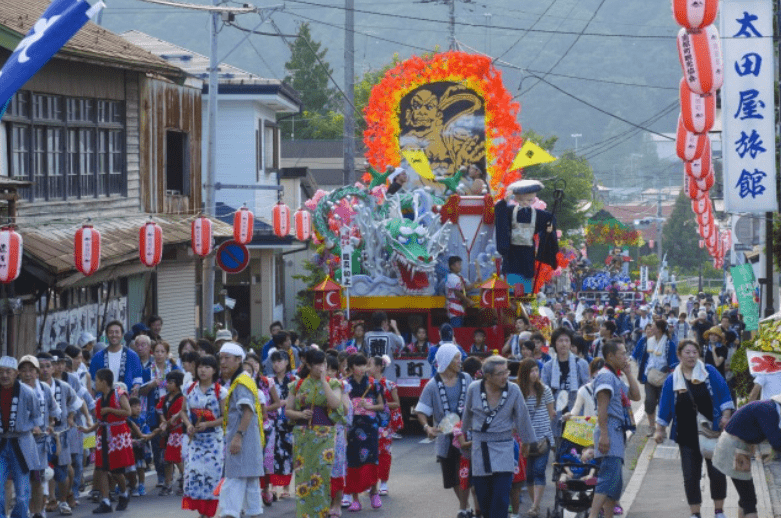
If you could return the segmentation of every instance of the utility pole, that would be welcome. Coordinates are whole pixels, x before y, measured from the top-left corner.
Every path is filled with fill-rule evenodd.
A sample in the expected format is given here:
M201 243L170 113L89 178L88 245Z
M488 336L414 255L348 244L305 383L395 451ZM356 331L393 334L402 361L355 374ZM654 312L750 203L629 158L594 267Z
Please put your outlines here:
M345 0L345 34L344 57L344 88L345 92L343 137L344 149L344 185L353 185L355 169L355 124L354 101L354 83L355 79L354 66L354 0Z
M456 50L455 25L455 0L447 0L449 5L449 26L450 46L450 50Z
M207 156L207 172L204 193L205 214L211 217L215 216L214 188L216 176L217 125L218 107L218 32L221 13L216 11L211 13L210 40L211 45L210 52L209 84L208 91L208 133ZM213 330L214 322L214 291L215 269L215 256L211 254L204 259L203 286L202 317L204 330L209 333ZM218 6L220 0L213 0L213 5Z
M657 188L657 216L658 248L658 256L661 262L663 256L662 254L663 250L662 245L662 235L663 225L664 221L662 215L662 198L661 189ZM659 184L657 176L657 187Z

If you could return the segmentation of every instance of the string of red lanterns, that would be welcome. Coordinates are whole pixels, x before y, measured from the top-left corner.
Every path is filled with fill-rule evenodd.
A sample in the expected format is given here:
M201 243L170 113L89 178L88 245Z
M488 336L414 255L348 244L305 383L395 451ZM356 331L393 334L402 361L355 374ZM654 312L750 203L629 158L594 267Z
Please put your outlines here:
M100 232L94 229L92 225L86 224L76 231L74 242L74 262L77 269L85 276L89 276L95 273L100 267L101 251L101 237Z
M0 229L0 283L10 283L17 279L21 271L21 264L23 252L23 241L22 236L18 234L12 226L5 226Z
M723 268L724 253L731 246L731 231L721 231L713 218L713 205L708 194L715 181L710 140L707 134L714 126L716 107L716 92L722 87L724 76L723 61L719 35L713 23L718 11L718 0L672 0L673 17L682 28L677 35L677 47L683 75L679 88L681 108L676 135L676 153L684 162L684 190L691 200L692 210L695 214L701 239L700 248L705 247L713 258L715 268Z
M194 253L200 257L206 257L212 252L213 246L213 236L212 223L210 219L204 216L200 216L191 223L191 246Z
M146 266L151 268L159 264L162 258L163 240L161 227L151 220L139 229L139 251L141 262Z

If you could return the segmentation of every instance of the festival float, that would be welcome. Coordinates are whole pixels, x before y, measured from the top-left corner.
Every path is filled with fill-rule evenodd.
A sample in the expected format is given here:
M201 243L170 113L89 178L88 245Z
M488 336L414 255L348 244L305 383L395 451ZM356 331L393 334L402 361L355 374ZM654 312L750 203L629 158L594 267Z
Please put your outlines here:
M534 195L543 184L522 179L522 168L555 159L531 142L523 142L518 118L520 107L504 87L501 76L488 57L458 52L448 52L424 57L413 57L388 71L382 81L373 88L365 112L367 123L364 139L368 164L361 182L328 192L320 191L305 205L311 213L312 237L317 250L312 262L324 268L328 280L316 286L318 308L330 311L330 343L341 343L352 335L351 325L360 320L369 325L373 311L382 310L397 322L402 333L412 334L420 325L427 329L430 343L439 342L438 326L447 321L445 287L450 255L462 258L464 283L476 288L468 293L475 306L467 310L464 326L455 329L455 340L468 351L476 328L485 330L490 349L501 349L512 327L520 300L535 302L534 294L570 261L558 249L558 235L554 227L555 205L550 213ZM399 394L409 405L409 399L418 397L432 371L424 356L399 356L394 362ZM532 313L531 319L549 334L550 322L544 314ZM390 183L404 171L408 179L401 190L389 189ZM340 288L340 297L327 295Z

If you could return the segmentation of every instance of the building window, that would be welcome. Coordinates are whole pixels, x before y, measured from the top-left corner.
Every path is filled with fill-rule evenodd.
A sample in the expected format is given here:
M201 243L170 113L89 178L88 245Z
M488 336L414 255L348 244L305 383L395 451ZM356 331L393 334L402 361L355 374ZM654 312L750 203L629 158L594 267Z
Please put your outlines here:
M264 132L263 151L264 156L263 161L264 170L268 174L271 170L275 170L279 168L279 159L277 151L278 147L278 128L267 121L265 121L263 132Z
M189 178L190 161L189 156L189 138L188 134L184 132L168 130L166 134L166 184L165 189L167 194L178 195L189 195L190 191Z
M20 195L30 201L74 199L103 196L125 196L126 175L125 152L125 131L124 102L83 98L73 98L20 91L15 94L3 119L7 126L9 175L16 179L33 181L33 187L20 190Z

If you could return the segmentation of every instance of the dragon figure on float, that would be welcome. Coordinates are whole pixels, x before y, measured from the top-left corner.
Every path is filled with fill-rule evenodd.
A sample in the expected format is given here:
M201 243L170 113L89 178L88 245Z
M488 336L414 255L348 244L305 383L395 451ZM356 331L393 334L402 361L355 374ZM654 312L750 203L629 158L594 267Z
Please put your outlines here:
M320 191L305 204L313 213L314 240L320 257L334 256L336 281L341 278L341 268L351 267L352 296L442 295L448 256L456 255L464 259L464 276L479 282L495 274L495 258L504 255L504 264L516 264L506 254L517 254L516 226L509 220L516 217L528 235L525 243L534 248L531 238L553 242L558 238L550 231L553 218L538 207L539 216L531 218L544 226L528 231L529 222L505 198L511 184L517 197L522 166L553 160L545 151L522 141L518 116L520 108L503 86L501 76L488 57L450 51L425 57L412 57L387 72L384 79L373 88L365 113L367 124L364 140L368 164L361 182L328 192ZM346 231L353 249L352 266L338 264L341 254L340 235ZM527 292L538 289L556 266L555 251L553 260L543 260L548 269L532 287L531 279L525 279ZM524 194L537 192L540 188L522 188ZM509 276L519 272L502 270ZM526 255L534 262L534 252Z

